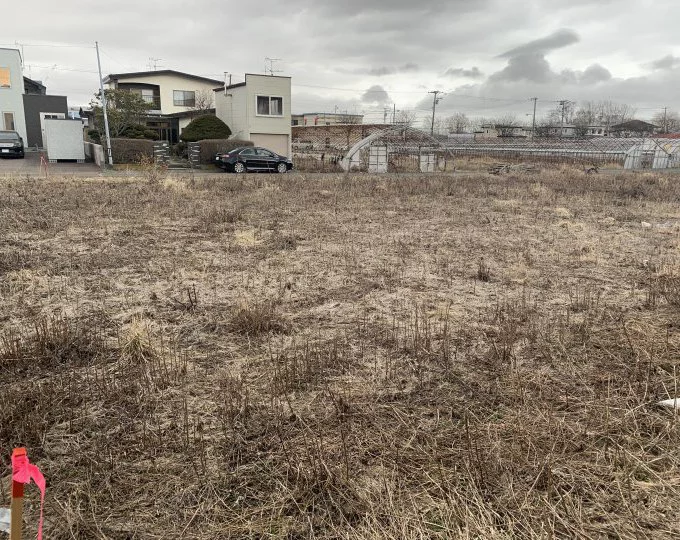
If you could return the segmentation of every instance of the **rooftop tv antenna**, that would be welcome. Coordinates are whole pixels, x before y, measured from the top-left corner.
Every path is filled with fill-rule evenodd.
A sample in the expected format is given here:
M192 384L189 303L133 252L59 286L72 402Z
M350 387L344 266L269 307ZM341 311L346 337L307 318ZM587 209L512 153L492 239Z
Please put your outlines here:
M157 58L149 57L149 63L147 64L150 71L151 70L156 71L158 67L163 67L158 65L159 61L163 60L161 58Z
M281 70L275 70L274 67L274 63L282 61L282 59L278 58L272 58L266 57L265 60L265 74L269 73L268 74L272 77L275 73L279 73L283 71Z
M17 41L15 41L15 46L20 49L21 53L21 58L22 68L24 65L25 58L24 49L24 44L20 43Z

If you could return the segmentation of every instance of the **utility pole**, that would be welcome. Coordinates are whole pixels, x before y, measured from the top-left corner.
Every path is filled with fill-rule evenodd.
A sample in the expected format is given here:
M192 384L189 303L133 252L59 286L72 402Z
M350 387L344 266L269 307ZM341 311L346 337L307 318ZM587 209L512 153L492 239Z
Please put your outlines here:
M109 127L107 109L107 102L103 84L103 79L102 75L98 43L96 40L95 44L96 48L98 68L100 84L100 90L103 108L103 114L104 118L106 142L108 162L111 167L113 164L112 153Z
M562 100L558 102L561 106L561 118L560 137L564 137L564 126L566 107L573 103L569 100Z
M395 124L396 122L396 111L397 113L396 106L396 102L395 104L394 102L393 107L392 124Z
M437 97L441 92L442 91L437 90L433 91L427 92L433 94L432 120L431 125L431 134L433 137L434 133L434 124L435 118L436 106L439 102L442 99Z
M385 107L384 106L384 111L383 124L387 124L387 117L389 110L389 108Z
M535 133L536 109L537 105L537 97L534 97L529 99L534 101L533 109L532 126L531 135L531 140L533 144Z
M663 124L664 133L666 134L668 133L667 114L667 107L664 107L664 111Z

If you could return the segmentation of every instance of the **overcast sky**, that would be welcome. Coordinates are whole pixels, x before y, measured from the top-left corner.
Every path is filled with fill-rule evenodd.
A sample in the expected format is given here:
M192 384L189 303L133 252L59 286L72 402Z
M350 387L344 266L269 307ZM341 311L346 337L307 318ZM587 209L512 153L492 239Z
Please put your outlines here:
M28 4L13 1L2 6L3 29L0 47L22 42L27 76L44 81L50 94L67 95L71 106L85 105L98 87L94 41L101 43L103 73L148 70L151 57L162 67L222 79L226 70L238 81L246 72L262 73L266 57L281 59L273 67L293 79L293 112L347 111L367 114L367 119L382 120L384 107L415 110L424 116L432 105L431 89L445 92L438 109L443 117L459 110L469 115L490 117L512 112L519 117L531 112L530 97L539 97L539 114L553 107L560 98L578 101L607 99L636 106L639 118L649 118L664 107L680 110L680 47L677 0L572 0L565 2L540 0L317 0L313 2L262 0L252 5L221 0L118 0L110 4L78 0L34 0Z

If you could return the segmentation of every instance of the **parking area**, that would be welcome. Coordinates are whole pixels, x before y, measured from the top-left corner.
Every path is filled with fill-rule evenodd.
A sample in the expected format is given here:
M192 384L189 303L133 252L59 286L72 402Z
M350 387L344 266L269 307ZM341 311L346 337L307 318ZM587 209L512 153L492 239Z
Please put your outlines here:
M45 166L41 166L41 152L31 152L27 151L24 159L8 158L4 158L0 159L0 176L10 174L45 175ZM47 162L47 174L73 175L80 176L95 176L101 174L101 170L95 163L51 163Z

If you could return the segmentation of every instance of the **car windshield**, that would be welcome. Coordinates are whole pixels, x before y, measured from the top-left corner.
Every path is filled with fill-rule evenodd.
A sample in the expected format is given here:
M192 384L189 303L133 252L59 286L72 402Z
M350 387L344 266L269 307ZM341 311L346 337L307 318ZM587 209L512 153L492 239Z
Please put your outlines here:
M6 141L10 140L14 141L19 140L19 137L18 133L10 131L0 131L0 140L4 140Z

